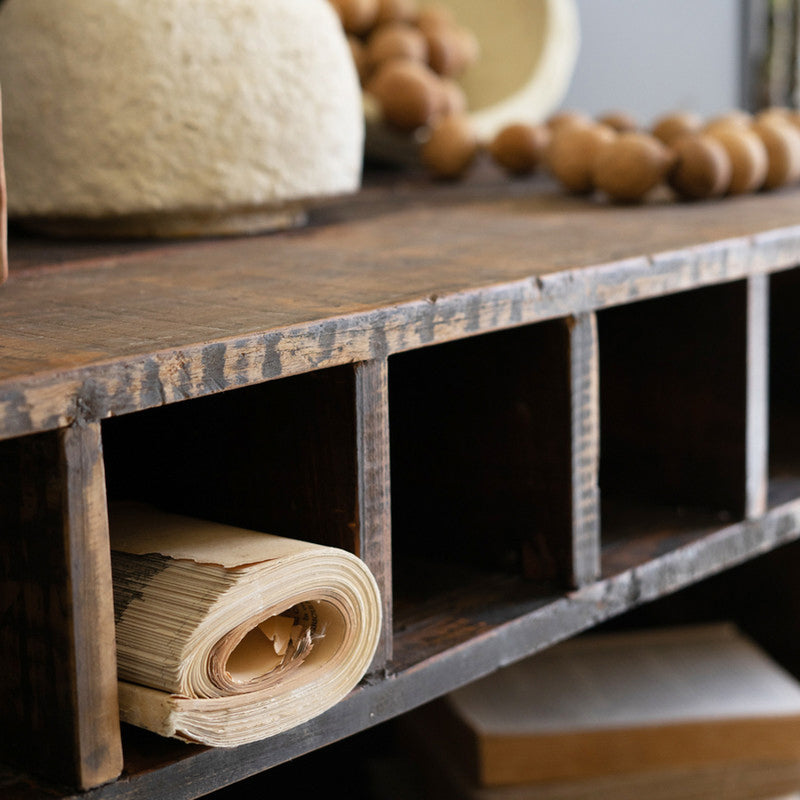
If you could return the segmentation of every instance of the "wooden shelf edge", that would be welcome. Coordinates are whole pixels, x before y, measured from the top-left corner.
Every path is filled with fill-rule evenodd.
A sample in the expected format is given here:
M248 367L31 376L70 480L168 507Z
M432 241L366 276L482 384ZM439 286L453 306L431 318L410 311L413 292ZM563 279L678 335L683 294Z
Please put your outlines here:
M335 707L313 721L278 736L231 750L205 749L161 766L122 776L119 780L83 793L60 795L65 800L137 800L166 793L174 800L189 800L250 776L391 719L496 670L649 601L663 597L800 538L800 497L773 508L760 518L734 523L666 554L549 601L543 600L533 610L495 627L465 643L438 654L395 674L360 686ZM30 791L20 788L15 796L19 800L58 795L30 784Z
M68 426L80 419L93 421L318 369L374 359L429 345L551 319L600 310L608 307L781 270L800 264L800 225L749 236L694 245L677 250L645 255L480 286L387 305L267 330L247 332L200 343L192 342L140 355L130 355L69 369L58 369L0 380L0 440ZM168 377L177 373L187 377L177 385Z

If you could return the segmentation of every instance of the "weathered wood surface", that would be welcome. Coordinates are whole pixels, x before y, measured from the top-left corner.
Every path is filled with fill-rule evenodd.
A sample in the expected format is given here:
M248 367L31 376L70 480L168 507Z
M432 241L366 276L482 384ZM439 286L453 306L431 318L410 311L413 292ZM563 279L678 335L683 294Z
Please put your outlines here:
M705 508L739 518L745 515L747 447L747 382L748 282L737 281L608 309L598 314L600 353L600 418L602 422L600 483L604 499L612 495L659 504ZM763 403L763 394L753 400Z
M403 567L404 560L424 552L445 564L457 563L480 564L482 568L524 573L533 581L569 588L574 584L572 500L572 402L570 360L570 323L560 319L398 354L389 359L393 545L399 593L425 594L427 578Z
M537 180L503 190L476 187L464 192L389 192L373 197L370 193L320 214L320 223L305 230L260 237L146 247L79 246L77 260L70 260L70 246L34 244L32 256L22 240L11 247L12 273L0 297L0 438L64 426L79 418L102 418L324 366L368 360L424 345L534 321L584 312L624 302L800 264L800 226L797 221L798 191L733 198L709 204L657 204L645 207L613 207L565 197Z
M329 370L317 371L235 392L223 392L188 403L155 408L137 415L107 420L103 424L108 491L110 499L139 499L172 511L273 534L294 537L357 552L359 547L356 440L356 409L354 368L349 365Z
M355 395L357 483L357 516L356 525L358 542L355 551L365 562L375 577L381 592L383 623L382 635L370 670L378 672L384 669L392 654L392 605L393 595L392 578L391 505L389 451L388 365L385 359L356 364L355 369Z
M459 595L440 595L427 606L398 621L391 678L362 686L322 717L279 736L232 750L206 749L163 740L134 730L126 740L126 769L123 780L69 797L84 800L136 800L168 795L171 800L189 800L401 714L481 676L643 604L669 594L796 540L800 529L800 500L773 509L761 520L736 523L707 535L708 530L686 531L668 546L669 531L653 532L657 546L647 554L633 542L616 550L613 571L597 583L563 596L532 596L521 582L514 583L503 577L462 584ZM20 786L15 800L30 800L43 796L41 788ZM793 590L794 573L784 576L783 592ZM743 591L739 605L749 605L750 597ZM703 608L695 609L702 619Z
M110 562L99 424L6 441L0 447L0 608L0 663L3 679L0 683L3 758L51 779L80 787L92 787L116 777L123 766L119 727Z
M599 478L600 443L599 394L599 350L596 315L592 313L586 313L569 319L570 343L570 367L572 432L571 436L572 460L571 472L572 586L579 587L588 584L600 576L600 501Z
M750 278L747 283L746 366L745 497L744 513L749 517L759 517L767 508L769 481L769 395L770 367L769 306L770 280L768 276L757 275Z
M5 175L2 124L2 94L0 91L0 284L4 282L8 274L7 228L7 199Z
M800 395L800 309L800 270L792 270L770 277L769 313L770 322L769 345L770 358L769 379L769 457L773 479L776 472L783 473L795 469L800 451L800 415L798 411L798 399Z

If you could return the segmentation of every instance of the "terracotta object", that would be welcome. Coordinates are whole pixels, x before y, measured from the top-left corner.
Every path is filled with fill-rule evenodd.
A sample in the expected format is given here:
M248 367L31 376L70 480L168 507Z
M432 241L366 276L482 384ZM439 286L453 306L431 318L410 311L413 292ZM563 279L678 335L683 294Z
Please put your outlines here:
M99 5L93 0L6 0L0 14L0 75L5 91L9 215L37 227L63 233L114 235L187 235L250 232L296 224L314 199L355 191L360 183L364 127L360 88L351 55L337 16L327 0L195 0L110 0Z

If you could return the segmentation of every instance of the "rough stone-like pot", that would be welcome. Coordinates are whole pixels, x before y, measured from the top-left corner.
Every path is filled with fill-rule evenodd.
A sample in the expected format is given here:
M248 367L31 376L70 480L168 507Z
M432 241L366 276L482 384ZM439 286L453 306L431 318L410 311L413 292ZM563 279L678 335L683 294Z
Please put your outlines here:
M361 184L364 124L359 83L341 25L326 0L8 0L0 6L0 77L5 93L6 157L9 215L30 225L60 233L115 235L194 235L257 231L297 223L310 200L352 192Z

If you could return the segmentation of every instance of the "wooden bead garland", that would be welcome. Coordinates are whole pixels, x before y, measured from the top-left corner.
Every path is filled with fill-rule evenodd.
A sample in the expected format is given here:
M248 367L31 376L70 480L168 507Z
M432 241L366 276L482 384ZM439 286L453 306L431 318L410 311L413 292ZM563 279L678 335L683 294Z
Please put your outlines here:
M443 6L433 5L420 9L416 0L329 0L339 15L348 39L363 90L376 101L384 122L393 128L409 132L431 124L449 114L466 111L466 96L456 81L479 57L478 40L471 31L457 23L451 11Z
M616 202L641 202L658 187L668 188L678 200L696 200L773 190L800 182L800 111L771 107L754 116L739 110L704 121L690 112L675 112L658 117L649 129L633 128L628 115L617 112L594 119L580 112L561 111L540 125L515 124L499 132L494 139L481 145L493 162L511 175L530 173L541 166L570 194L597 195ZM538 156L529 169L514 168L512 164L530 157L523 153L538 141ZM437 170L437 163L428 159L425 164L434 177L454 177Z

